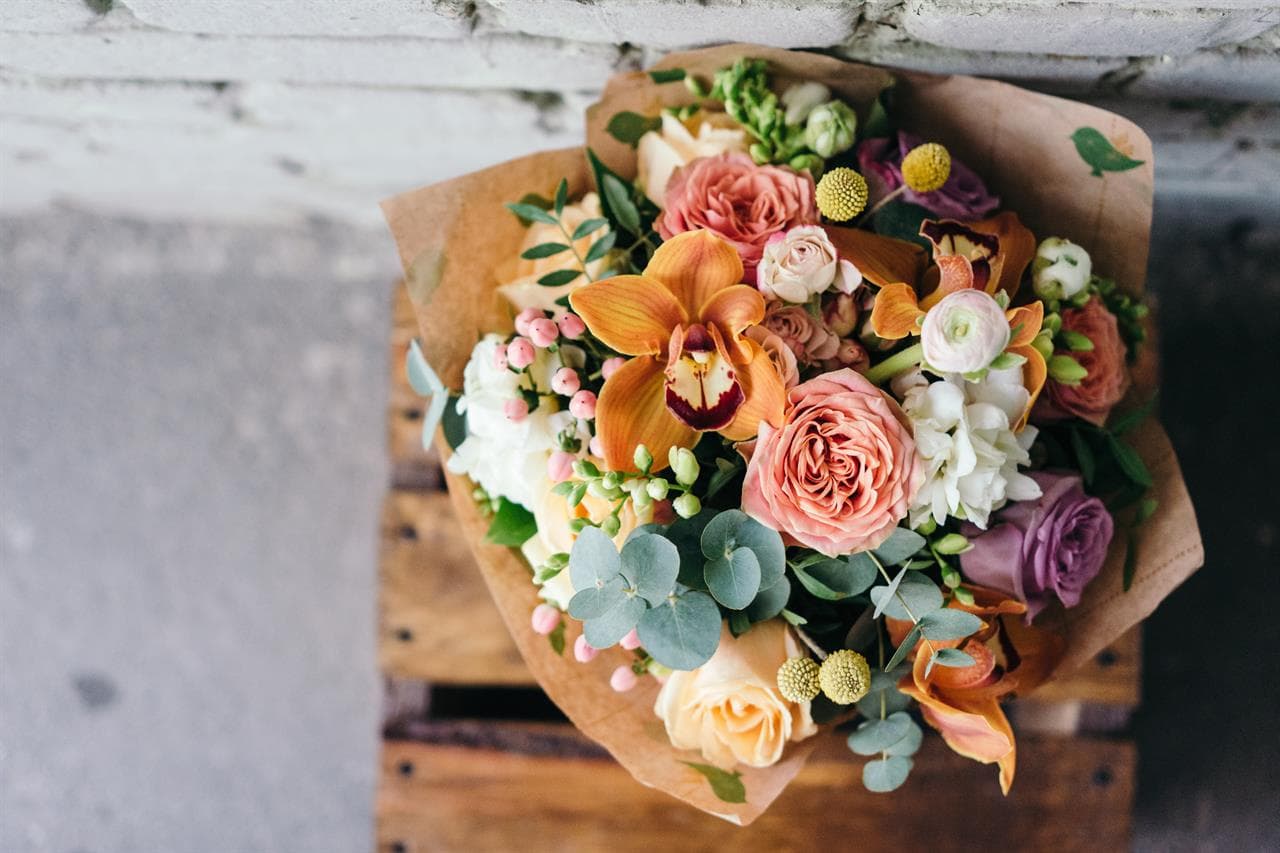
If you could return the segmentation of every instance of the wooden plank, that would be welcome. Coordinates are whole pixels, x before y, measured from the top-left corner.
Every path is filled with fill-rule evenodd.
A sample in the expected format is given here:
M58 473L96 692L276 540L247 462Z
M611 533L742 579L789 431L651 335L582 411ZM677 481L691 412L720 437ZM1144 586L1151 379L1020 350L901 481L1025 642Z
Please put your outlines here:
M1009 798L1001 797L994 769L954 755L935 737L927 738L908 784L892 796L868 794L857 780L861 760L848 752L840 738L827 736L813 758L778 801L748 829L738 829L643 786L567 725L495 724L444 724L423 726L417 741L386 741L382 757L381 786L377 801L377 849L383 853L492 850L555 851L743 850L854 849L865 851L1011 849L1069 851L1123 850L1129 846L1135 755L1132 743L1089 738L1023 738L1019 744L1019 777Z

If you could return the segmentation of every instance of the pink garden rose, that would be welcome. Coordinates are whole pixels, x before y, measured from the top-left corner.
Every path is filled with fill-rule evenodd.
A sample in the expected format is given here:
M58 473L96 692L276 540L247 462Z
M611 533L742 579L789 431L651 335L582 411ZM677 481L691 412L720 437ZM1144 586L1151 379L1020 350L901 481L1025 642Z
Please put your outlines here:
M799 225L819 222L813 178L806 172L797 172L786 167L755 164L751 157L741 152L727 152L716 156L699 158L674 172L666 188L666 206L654 224L664 241L687 230L707 229L734 245L741 257L745 269L744 282L756 284L756 271L766 243L773 234Z
M836 356L841 340L820 320L816 318L803 306L774 302L767 306L766 315L761 325L771 333L778 336L791 350L800 364L806 367Z
M791 389L782 427L776 430L763 420L745 475L741 508L756 520L781 532L788 544L799 544L833 557L874 548L883 543L904 517L924 478L908 423L898 405L857 372L845 369L818 376Z
M1077 385L1068 385L1049 379L1033 413L1033 421L1050 422L1075 416L1099 426L1104 425L1112 408L1123 398L1129 387L1130 379L1125 361L1126 347L1119 333L1116 318L1107 310L1100 297L1094 296L1083 307L1062 310L1062 328L1085 335L1093 344L1092 351L1060 352L1075 358L1089 373Z
M1069 608L1079 604L1084 587L1101 571L1114 531L1114 521L1102 501L1085 493L1080 476L1038 472L1030 475L1043 490L1039 499L1011 503L997 514L996 523L984 533L972 525L963 526L973 547L961 556L962 573L971 581L1011 595L1027 604L1027 623L1056 598Z

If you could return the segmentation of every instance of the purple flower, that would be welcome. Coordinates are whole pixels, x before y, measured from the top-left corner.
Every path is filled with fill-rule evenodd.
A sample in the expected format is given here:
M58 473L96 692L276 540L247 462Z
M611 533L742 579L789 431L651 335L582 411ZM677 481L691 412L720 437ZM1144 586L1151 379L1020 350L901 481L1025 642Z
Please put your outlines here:
M979 175L952 156L950 176L941 189L928 193L917 193L907 188L901 199L925 208L937 217L965 221L978 220L995 211L1000 205L1000 199L989 192ZM873 199L878 199L902 185L901 166L902 159L909 151L923 142L918 136L900 130L896 140L886 137L867 139L858 145L857 154L860 170L868 182Z
M960 557L964 575L975 583L1005 592L1026 603L1028 623L1056 597L1066 608L1078 605L1085 586L1101 571L1114 530L1114 521L1102 501L1085 493L1079 476L1039 472L1031 474L1043 491L1039 499L1012 503L998 513L994 527L984 533L971 525L964 525L974 547Z

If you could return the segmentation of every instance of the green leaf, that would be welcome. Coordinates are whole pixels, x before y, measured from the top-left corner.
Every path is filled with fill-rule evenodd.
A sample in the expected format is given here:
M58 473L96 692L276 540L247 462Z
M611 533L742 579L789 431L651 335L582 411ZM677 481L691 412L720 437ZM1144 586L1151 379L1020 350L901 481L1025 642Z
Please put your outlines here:
M751 622L761 622L775 617L782 613L790 598L791 588L790 580L782 576L773 585L759 592L745 611Z
M680 555L680 571L678 577L678 582L688 587L699 589L705 589L704 569L705 559L701 549L701 536L705 527L714 516L714 511L707 510L689 519L678 519L666 530L666 537L676 545Z
M883 697L884 713L892 713L905 710L910 707L913 699L892 686L880 691L873 691L857 703L856 707L859 713L868 718L878 718L881 713L881 697ZM896 685L896 677L893 681ZM873 672L873 677L877 673Z
M603 218L592 218L584 221L575 229L572 235L572 239L574 242L593 233L599 229L608 225L608 220Z
M545 210L532 204L520 202L505 204L506 208L523 220L530 222L540 222L546 224L557 225L557 219Z
M591 263L604 257L614 247L617 237L617 232L610 231L594 242L590 247L584 259L586 263Z
M639 620L638 633L642 644L658 663L676 670L693 670L711 658L718 646L721 626L720 610L711 596L699 591L691 590L659 606L646 611Z
M894 653L885 668L886 672L895 669L906 657L915 646L920 638L921 631L919 625L913 625L901 644Z
M676 82L684 80L686 76L685 70L681 68L672 68L674 69L654 70L649 71L649 75L653 82L660 84L672 82Z
M583 631L587 643L597 649L604 649L613 646L635 627L640 619L648 612L648 606L642 597L623 594L622 598L612 607L599 616L583 621Z
M457 406L461 396L455 394L451 394L445 406L441 421L444 434L447 443L452 450L456 450L467 437L467 422L465 413L458 411Z
M925 537L906 528L898 527L893 532L889 538L872 552L884 565L894 565L902 563L920 551L926 543Z
M873 230L878 234L915 243L927 250L931 250L931 244L918 234L923 219L932 218L933 214L922 207L902 201L895 201L887 204L874 214L872 221Z
M558 655L563 656L566 644L565 641L565 622L562 620L548 636L548 640L553 650Z
M1157 401L1157 395L1153 394L1145 403L1117 418L1109 426L1108 431L1115 436L1121 436L1137 426L1149 416L1153 410Z
M616 576L599 587L592 585L577 591L569 601L568 610L569 614L576 619L583 620L598 618L618 604L624 596L625 580L620 576Z
M553 256L569 250L569 246L565 244L556 242L549 242L536 245L528 249L521 253L520 257L526 259L535 260Z
M557 270L542 276L536 281L540 285L550 287L555 287L564 285L573 281L581 274L581 270L571 269L566 269L562 270Z
M762 589L771 587L784 576L786 565L786 557L785 546L779 533L749 517L738 526L734 536L735 542L739 547L748 548L754 555L759 563L761 576L760 585Z
M804 587L813 595L824 600L837 601L864 593L874 581L877 570L867 554L855 554L846 559L825 559L805 567L793 567L793 571Z
M1107 443L1111 454L1127 478L1132 482L1149 489L1153 482L1145 463L1134 449L1112 436L1108 434Z
M1067 385L1076 385L1088 375L1088 371L1074 357L1063 355L1054 355L1049 358L1047 363L1049 376L1054 381Z
M873 614L873 619L878 619L883 615L886 603L891 599L908 572L907 568L903 568L891 581L887 586L874 588L885 591L881 593L881 602L877 602ZM872 589L873 602L876 590Z
M1140 503L1135 515L1133 523L1134 526L1141 525L1151 517L1156 511L1159 505L1159 501L1154 498L1146 498Z
M1092 340L1084 334L1070 330L1064 330L1059 333L1058 337L1066 344L1068 349L1075 352L1082 352L1091 351L1095 348Z
M887 587L876 587L871 590L871 599L884 614L897 619L922 619L925 615L942 607L944 599L942 593L930 579L919 574L913 573L902 580L897 589L896 595L887 593ZM880 589L881 599L876 598Z
M630 192L626 184L618 177L611 173L603 175L603 194L621 227L630 233L640 236L640 221L639 212L630 197Z
M925 615L920 620L921 629L924 637L929 640L944 641L966 638L977 632L983 625L982 619L971 613L952 608L941 608Z
M1013 352L1003 352L994 359L989 366L990 369L997 370L1002 370L1020 366L1026 362L1026 357Z
M870 762L863 768L863 782L868 791L879 793L886 793L895 790L905 783L913 767L913 759L903 756L892 756Z
M743 547L734 550L727 556L721 555L707 562L704 571L704 575L708 589L719 603L732 610L742 610L752 602L760 588L761 571L759 561L750 549Z
M1101 178L1104 171L1120 172L1135 168L1145 162L1131 158L1121 152L1099 131L1092 127L1080 127L1070 136L1080 157L1092 168L1091 175Z
M750 629L752 622L750 618L744 610L737 610L730 613L727 622L731 633L734 638L740 637Z
M888 136L893 132L887 104L892 95L894 83L892 82L881 90L870 106L866 120L860 123L858 130L859 139L863 139Z
M884 719L873 719L861 724L847 739L848 746L855 754L867 756L886 750L907 736L913 724L910 716L903 712L897 712Z
M972 656L958 649L952 648L935 649L926 667L925 676L927 678L935 665L939 665L951 667L963 667L972 666L975 662Z
M638 594L655 607L663 602L674 590L679 569L680 557L675 545L661 535L646 533L628 539L621 552L622 574L631 580Z
M621 558L611 539L599 529L588 527L579 534L571 550L569 566L573 586L577 591L599 586L618 577L621 571Z
M797 627L808 624L808 620L796 613L784 608L780 615L787 623Z
M557 217L561 216L567 200L568 192L568 188L567 179L562 178L557 187L554 199L553 206Z
M741 773L737 771L731 773L712 765L683 761L681 763L694 769L706 778L717 798L724 802L738 804L746 803L746 792L745 787L741 780Z
M907 757L913 756L921 747L923 740L923 730L914 720L910 720L910 728L903 738L885 750L888 755Z
M1087 486L1092 484L1096 475L1096 460L1092 449L1081 430L1077 429L1069 429L1068 433L1073 452L1079 465L1084 482Z
M648 117L629 111L624 111L614 115L607 124L606 131L617 140L635 149L640 139L647 132L660 130L662 125L661 117Z
M508 547L519 547L537 533L537 526L533 514L522 506L505 498L501 498L485 538L487 542Z
M1135 527L1130 527L1127 536L1126 550L1122 576L1122 590L1127 593L1131 587L1136 574L1137 562L1137 535Z

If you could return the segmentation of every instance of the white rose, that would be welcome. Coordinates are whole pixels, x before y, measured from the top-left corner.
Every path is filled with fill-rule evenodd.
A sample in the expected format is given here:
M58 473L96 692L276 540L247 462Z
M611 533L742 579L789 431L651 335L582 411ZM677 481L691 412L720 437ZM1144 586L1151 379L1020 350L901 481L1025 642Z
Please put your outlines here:
M754 767L769 767L781 759L786 743L800 741L818 732L810 713L810 703L792 703L781 696L776 685L776 671L786 659L803 654L803 650L784 621L776 619L754 625L747 633L736 639L723 627L719 647L711 659L694 671L673 671L658 694L654 712L662 719L672 745L679 749L699 750L706 761L727 769L738 763Z
M985 369L1004 351L1010 341L1011 331L1004 311L993 297L981 290L967 289L952 293L945 297L927 313L922 324L921 341L925 363L934 370L949 373L971 373Z
M582 269L573 252L566 251L546 258L532 260L520 258L519 254L535 246L545 243L565 243L566 239L559 226L534 221L528 228L514 260L498 271L499 280L506 281L498 289L517 312L531 307L558 314L565 310L555 302L587 283L588 279L582 275L568 284L552 287L538 285L538 279L552 272L568 269ZM587 220L603 216L599 199L595 193L587 193L579 202L565 205L560 217L565 230L572 234L577 227ZM579 255L585 257L591 245L607 232L607 226L601 225L598 229L576 241L574 247ZM603 272L608 257L587 263L586 271L592 279Z
M823 293L835 283L842 292L852 293L861 282L861 275L853 264L839 259L837 251L823 228L814 224L795 227L766 243L757 271L757 286L766 299L806 304L813 296Z
M1063 238L1051 237L1040 242L1033 265L1033 289L1037 295L1046 300L1057 300L1070 299L1084 290L1091 277L1091 257L1085 249Z
M637 147L638 182L647 197L660 208L665 207L665 191L672 173L697 158L714 156L727 151L747 151L746 133L739 128L717 126L714 120L704 116L696 116L691 121L698 121L696 137L683 122L671 115L663 113L661 131L650 131L642 136Z

